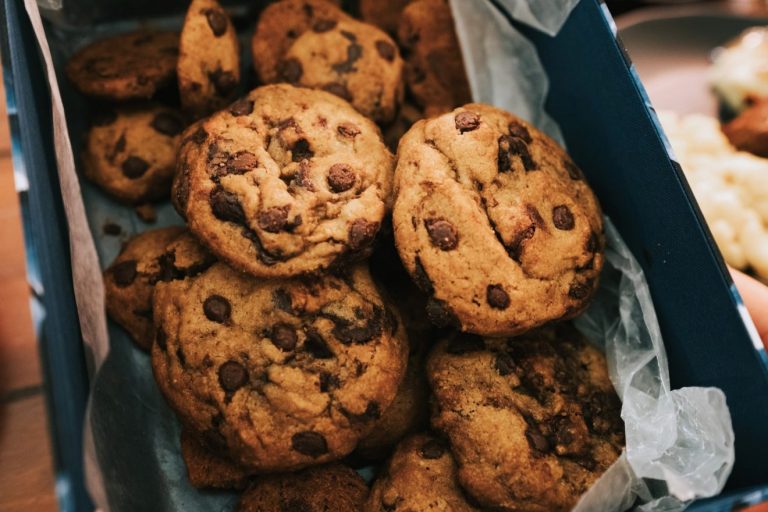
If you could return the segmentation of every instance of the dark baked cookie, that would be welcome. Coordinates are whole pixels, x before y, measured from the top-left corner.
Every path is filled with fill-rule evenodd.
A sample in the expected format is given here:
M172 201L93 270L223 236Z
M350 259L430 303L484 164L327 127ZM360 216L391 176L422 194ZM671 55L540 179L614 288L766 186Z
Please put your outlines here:
M486 338L465 334L457 334L440 343L429 357L427 372L436 403L432 426L447 435L459 466L458 478L462 486L484 506L518 511L547 512L570 510L579 498L620 455L624 440L619 401L610 381L604 355L587 342L570 326L562 325L557 330L550 328L512 339Z
M236 32L229 17L217 0L193 0L188 9L180 39L180 50L177 71L182 108L196 118L207 115L226 106L233 98L240 81L239 45Z
M198 434L189 429L183 428L180 441L182 458L186 467L189 480L192 486L197 488L228 489L243 489L248 484L249 474L241 467L235 464L225 456L211 449Z
M193 279L157 284L154 300L154 315L157 331L151 360L158 385L183 422L204 436L211 445L228 452L235 462L258 472L287 471L338 459L350 453L393 400L405 372L407 343L381 300L365 268L359 265L340 277L330 275L289 280L255 279L220 263Z
M360 14L360 18L367 23L375 25L389 33L395 35L397 34L400 17L403 10L412 0L359 0L358 9Z
M150 350L154 334L152 315L152 297L155 284L160 281L168 281L192 276L209 266L213 261L209 253L201 247L185 229L178 227L171 227L147 231L132 238L104 274L106 309L111 318L123 327L143 350Z
M237 512L360 512L368 493L367 485L360 475L350 468L339 464L333 464L324 466L309 468L296 473L270 475L262 477L255 481L243 495Z
M108 100L148 99L153 96L158 89L171 82L175 74L179 48L179 33L170 32L138 31L119 35L96 41L81 49L71 57L66 67L66 73L72 83L84 94Z
M167 199L169 195L176 161L176 147L184 125L177 112L166 107L152 104L139 106L122 107L112 110L106 107L93 120L82 155L84 175L108 193L123 202L134 204Z
M442 114L471 101L471 93L463 63L461 50L457 39L450 7L446 0L415 0L403 10L398 31L398 37L406 59L405 78L411 94L422 107L428 117Z
M418 122L400 141L395 181L394 233L400 256L416 283L433 297L426 310L435 324L455 326L464 331L493 336L518 334L556 319L573 317L585 308L595 289L603 261L604 239L601 212L597 200L578 169L564 150L548 137L512 114L486 105L471 104L434 119Z
M388 206L392 174L392 156L383 144L377 127L341 100L328 93L281 84L259 88L231 106L187 130L180 147L173 202L188 221L191 230L220 257L238 269L263 277L290 276L319 270L365 255L374 239Z
M403 63L396 44L387 34L375 27L355 20L327 5L317 8L316 3L303 0L283 0L267 8L260 18L252 43L255 67L264 83L283 82L328 91L348 101L360 112L378 122L386 123L394 119L404 91L402 80ZM284 50L276 55L277 48Z
M417 434L402 441L385 468L374 483L363 512L472 512L480 510L468 503L457 481L457 472L456 463L446 442L428 434Z

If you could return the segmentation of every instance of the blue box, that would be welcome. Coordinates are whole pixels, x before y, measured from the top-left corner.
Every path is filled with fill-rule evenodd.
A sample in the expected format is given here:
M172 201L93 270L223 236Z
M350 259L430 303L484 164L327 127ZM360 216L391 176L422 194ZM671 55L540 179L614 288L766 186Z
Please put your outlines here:
M603 206L645 271L666 345L673 387L716 386L726 393L736 437L736 462L724 496L695 504L690 510L717 511L759 501L768 494L768 369L764 350L759 349L744 320L744 308L679 166L670 159L643 90L619 41L607 9L596 0L581 0L558 35L553 38L526 27L519 27L536 46L551 83L547 110L560 125L573 157L583 167ZM89 383L76 313L69 258L69 243L53 153L49 95L38 50L21 0L6 0L2 13L2 54L12 128L15 172L25 175L30 187L21 191L30 278L45 313L38 333L44 362L61 510L84 511L93 508L84 489L82 459L82 427Z

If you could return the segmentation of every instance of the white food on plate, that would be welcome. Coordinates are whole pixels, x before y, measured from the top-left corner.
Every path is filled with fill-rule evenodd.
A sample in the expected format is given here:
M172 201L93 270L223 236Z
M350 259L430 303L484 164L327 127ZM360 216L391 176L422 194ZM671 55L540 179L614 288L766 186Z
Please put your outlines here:
M670 112L658 112L659 117L666 134L727 264L739 269L750 267L761 277L768 278L768 160L735 149L721 132L719 121L713 117L697 114L683 116Z
M710 83L725 104L735 112L739 112L746 106L749 99L757 99L768 97L768 27L755 27L746 31L731 44L716 51L713 64L710 69Z

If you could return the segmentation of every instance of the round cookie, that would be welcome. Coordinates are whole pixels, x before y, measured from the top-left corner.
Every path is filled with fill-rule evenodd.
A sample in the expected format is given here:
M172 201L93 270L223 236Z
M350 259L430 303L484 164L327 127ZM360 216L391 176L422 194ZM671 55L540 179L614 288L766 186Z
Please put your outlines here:
M235 464L225 456L214 451L194 432L186 428L182 428L180 443L182 458L186 468L189 481L193 487L203 489L242 489L247 485L249 478L248 472L241 467Z
M412 0L389 0L385 1L379 0L359 0L358 7L360 18L365 22L377 26L382 29L391 34L396 34L398 29L401 14L403 10Z
M282 19L284 9L281 2L265 10L254 35L254 59L263 81L270 82L281 81L304 87L326 90L348 101L361 113L380 123L387 123L393 120L402 101L404 91L402 79L403 63L395 43L387 34L375 27L338 14L330 18L322 18L313 10L312 21L305 23L304 32L296 32L296 38L290 38L287 32L280 37L293 40L280 55L275 72L263 72L264 65L258 63L262 57L261 48L273 42L265 37L272 36L271 29L261 27L272 27ZM306 19L306 12L302 12L296 15ZM296 4L296 0L288 0L291 4Z
M471 101L471 93L458 40L455 32L453 18L447 0L416 0L405 7L402 13L398 30L398 37L406 60L405 71L405 78L411 94L419 105L423 108L427 117L442 114Z
M153 370L160 389L186 425L202 435L217 452L226 452L235 462L254 472L288 471L339 459L349 453L392 401L403 378L407 354L407 340L382 302L365 268L359 265L343 276L328 275L284 280L255 279L220 263L193 279L157 284L154 299L154 316L157 330L152 355Z
M350 468L339 464L333 464L324 466L309 468L296 473L270 475L262 477L255 481L243 495L238 508L238 512L265 512L280 511L313 512L360 512L368 493L367 485L360 475Z
M523 120L492 106L471 104L436 118L417 122L401 140L395 177L395 201L393 220L397 248L404 264L418 285L432 296L426 311L435 324L454 326L464 331L491 336L515 335L557 319L574 317L586 307L596 287L603 262L604 238L600 206L580 171L561 147Z
M183 227L168 227L144 232L131 239L111 265L105 270L104 275L106 309L111 318L124 328L140 348L146 350L150 349L154 335L152 316L152 297L155 284L159 281L169 281L195 275L212 263L212 257L193 238Z
M238 269L260 277L286 277L325 269L367 255L387 209L391 186L393 159L381 140L377 127L346 103L329 93L282 84L260 87L235 104L190 128L184 135L178 158L174 202L179 211L188 221L190 228L213 252Z
M86 137L86 142L82 157L84 175L110 195L126 203L135 204L166 199L169 195L176 162L176 149L184 124L176 111L160 105L146 105L123 107L112 110L105 108L94 119Z
M480 510L469 504L458 484L456 463L448 447L445 442L428 434L418 434L401 441L386 467L374 483L363 511L368 512L474 512Z
M157 90L171 82L175 75L179 49L179 34L174 32L137 31L119 35L96 41L76 52L67 63L66 72L70 80L82 93L102 99L119 101L151 98Z
M550 328L515 338L485 338L459 333L439 343L429 357L427 372L436 403L432 420L433 427L447 435L459 467L458 474L459 482L482 506L533 512L569 511L579 498L620 455L624 444L623 426L620 416L621 405L609 379L605 358L570 326L562 324L557 330Z
M216 0L193 0L188 8L180 39L180 49L177 70L180 97L183 110L197 119L225 107L232 100L240 81L239 45L236 32L228 15Z

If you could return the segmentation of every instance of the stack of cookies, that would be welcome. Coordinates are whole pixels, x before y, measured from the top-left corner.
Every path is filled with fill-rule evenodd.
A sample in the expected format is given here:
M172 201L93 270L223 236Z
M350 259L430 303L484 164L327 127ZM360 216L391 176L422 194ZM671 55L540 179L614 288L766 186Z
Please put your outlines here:
M144 31L97 42L76 53L68 65L69 76L82 93L110 102L90 129L83 157L84 174L120 201L136 204L170 199L187 226L149 230L131 239L104 275L108 312L151 357L155 381L182 424L181 450L192 485L202 488L244 489L240 511L568 510L622 451L623 427L604 357L566 322L587 308L602 269L604 240L600 207L578 167L555 142L513 114L471 102L449 7L444 0L361 2L351 15L329 0L280 0L261 11L250 45L260 86L235 100L241 81L238 40L231 19L214 0L192 0L180 35ZM371 489L353 468L373 465L379 472ZM161 100L168 85L178 90L178 101L169 106Z

